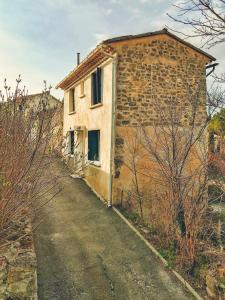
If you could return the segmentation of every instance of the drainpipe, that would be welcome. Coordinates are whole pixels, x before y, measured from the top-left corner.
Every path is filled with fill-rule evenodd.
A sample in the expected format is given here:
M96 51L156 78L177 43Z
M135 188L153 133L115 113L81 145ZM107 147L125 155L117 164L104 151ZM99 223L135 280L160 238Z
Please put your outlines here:
M213 64L208 65L204 68L207 70L207 69L211 69L207 75L206 73L206 77L208 77L213 71L214 73L214 71L217 65L218 67L219 63L215 63Z
M117 55L115 55L113 59L112 68L112 108L111 127L111 138L110 157L110 169L109 188L109 194L108 207L112 207L112 203L113 185L113 177L114 161L114 157L115 137L115 115L116 111L115 107L116 95L116 80L117 60Z
M115 111L116 91L116 79L117 59L117 54L112 55L101 49L101 52L108 56L108 57L112 58L112 107L111 126L111 137L110 156L110 163L109 182L109 191L108 202L107 204L110 209L112 207L112 203L113 183L113 174L114 158L114 154L115 134Z

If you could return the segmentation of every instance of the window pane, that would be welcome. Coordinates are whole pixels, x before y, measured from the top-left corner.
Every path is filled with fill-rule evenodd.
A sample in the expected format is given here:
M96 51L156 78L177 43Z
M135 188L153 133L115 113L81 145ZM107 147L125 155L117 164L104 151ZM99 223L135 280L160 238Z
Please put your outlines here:
M70 153L73 154L74 154L74 131L70 131Z
M94 105L100 103L101 103L102 97L102 72L101 68L97 68L97 72L96 70L93 74L92 72L92 104Z
M99 161L99 146L100 132L99 130L95 130L93 131L89 131L88 134L88 160L97 161Z
M69 95L69 112L74 112L75 110L75 90L73 87L71 90L70 88Z

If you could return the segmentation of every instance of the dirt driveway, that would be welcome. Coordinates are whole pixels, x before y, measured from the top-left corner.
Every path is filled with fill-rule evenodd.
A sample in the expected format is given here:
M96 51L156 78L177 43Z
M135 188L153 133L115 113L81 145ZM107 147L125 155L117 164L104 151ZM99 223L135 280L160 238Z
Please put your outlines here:
M119 217L113 210L107 208L92 192L82 180L71 178L65 167L58 161L54 167L54 171L66 176L60 180L63 187L62 192L56 196L50 205L46 206L39 217L42 221L35 234L35 244L38 261L38 286L39 300L47 299L52 300L56 299L65 300L79 299L84 300L105 300L112 299L119 300L160 299L183 300L192 298L183 287L150 251L147 247Z

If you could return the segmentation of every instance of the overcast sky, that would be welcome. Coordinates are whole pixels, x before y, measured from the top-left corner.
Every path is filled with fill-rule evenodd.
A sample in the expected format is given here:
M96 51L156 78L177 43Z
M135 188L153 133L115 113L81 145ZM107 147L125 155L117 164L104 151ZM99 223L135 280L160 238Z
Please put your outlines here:
M76 61L76 52L81 52L81 58L84 58L87 53L98 43L102 40L109 37L128 34L136 34L151 31L159 30L166 26L177 28L177 24L175 24L167 17L166 13L173 11L172 5L175 1L161 0L0 0L0 89L2 88L4 78L7 78L10 85L14 86L15 78L21 73L23 82L28 88L30 93L42 92L44 78L50 84L55 87L58 82L70 71L75 67ZM215 56L220 64L220 70L223 71L225 64L225 45L221 45L206 51ZM63 94L61 91L53 89L52 92L55 96L62 98ZM193 44L200 47L200 41L194 39ZM186 26L183 30L187 30Z

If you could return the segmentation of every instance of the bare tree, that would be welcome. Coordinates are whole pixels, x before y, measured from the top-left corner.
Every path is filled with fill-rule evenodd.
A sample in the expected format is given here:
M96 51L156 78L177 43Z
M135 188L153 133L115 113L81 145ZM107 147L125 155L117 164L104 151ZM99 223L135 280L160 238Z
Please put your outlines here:
M143 213L143 205L144 199L142 189L142 185L140 180L140 176L141 170L142 169L141 162L144 158L143 148L141 145L141 132L139 127L135 131L130 134L128 134L124 147L124 151L126 154L126 158L124 162L126 166L130 171L132 175L131 182L131 188L129 191L130 197L132 197L137 204L139 208L139 212L142 222L144 218Z
M208 173L209 159L212 159L208 155L208 137L207 128L210 117L218 107L218 103L222 105L220 95L216 94L214 90L212 95L208 95L208 115L205 107L205 114L202 115L201 108L205 105L202 101L201 92L198 87L195 93L191 92L187 86L188 106L184 107L178 105L176 100L167 99L167 104L159 102L153 103L154 109L158 116L154 124L151 128L141 126L134 131L133 135L133 139L127 139L125 150L125 164L129 169L133 178L132 183L137 196L141 196L142 211L146 207L149 214L148 222L156 227L161 232L168 244L175 245L176 250L181 263L186 266L191 270L194 268L197 256L202 249L200 245L202 245L201 241L205 241L207 246L204 248L211 247L212 243L211 239L216 230L217 223L214 222L212 214L208 205ZM151 190L151 197L149 197L149 190Z
M191 0L189 1L180 1L176 4L174 6L178 12L176 16L169 15L173 20L177 22L182 24L191 26L193 30L192 34L182 33L185 37L200 37L203 41L208 47L212 47L218 44L225 42L225 0Z
M155 196L159 202L164 201L168 201L167 212L170 216L164 226L168 226L167 231L173 234L179 250L182 255L183 262L187 261L193 264L195 257L196 239L202 226L203 217L207 204L207 140L205 135L206 127L197 125L197 107L195 102L190 102L190 115L189 124L182 124L183 111L173 103L168 107L166 113L158 106L161 122L154 126L154 135L148 134L147 130L143 128L144 136L144 146L149 154L149 159L156 165L153 179L158 186L162 186Z

